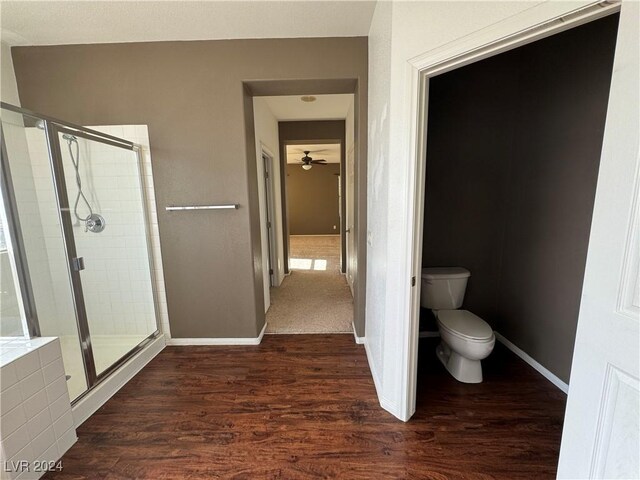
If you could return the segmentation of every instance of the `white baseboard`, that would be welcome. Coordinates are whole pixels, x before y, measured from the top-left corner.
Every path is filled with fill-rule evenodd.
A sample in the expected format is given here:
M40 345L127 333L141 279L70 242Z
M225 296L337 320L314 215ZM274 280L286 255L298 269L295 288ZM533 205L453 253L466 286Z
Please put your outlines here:
M439 332L431 331L423 331L419 332L419 338L438 338L440 337L440 333Z
M168 346L194 346L237 345L257 345L261 343L267 326L266 321L258 337L226 338L172 338L167 343Z
M161 335L151 342L141 351L89 392L72 407L72 411L76 429L102 406L144 367L148 363L165 348L165 335Z
M354 334L355 343L358 344L364 344L365 342L365 341L364 337L360 337L357 335L354 323L352 321L353 336Z
M566 394L568 391L569 386L555 375L535 360L525 352L508 340L498 332L494 332L497 340L519 357Z
M396 406L391 402L386 399L383 394L381 382L377 372L371 360L372 356L370 352L368 344L365 339L364 345L367 359L371 375L373 379L376 392L380 405L385 410L398 418L400 418L398 414Z

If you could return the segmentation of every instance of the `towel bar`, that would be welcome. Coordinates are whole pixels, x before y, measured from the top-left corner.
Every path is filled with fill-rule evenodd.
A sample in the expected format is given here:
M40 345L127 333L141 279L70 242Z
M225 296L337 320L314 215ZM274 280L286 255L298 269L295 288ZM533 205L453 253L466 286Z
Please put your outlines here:
M207 210L230 209L238 209L240 205L236 204L224 204L220 205L203 205L181 206L167 206L165 211L176 211L197 210Z

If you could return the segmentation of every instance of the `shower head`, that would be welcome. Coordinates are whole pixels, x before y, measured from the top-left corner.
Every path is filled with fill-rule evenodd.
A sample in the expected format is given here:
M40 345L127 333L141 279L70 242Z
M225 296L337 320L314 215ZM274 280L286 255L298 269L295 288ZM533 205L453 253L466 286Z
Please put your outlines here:
M65 140L70 141L68 142L73 142L77 141L77 138L75 136L68 134L63 134L62 138Z
M45 130L45 124L44 120L40 119L38 120L37 120L35 124L36 128L43 130Z

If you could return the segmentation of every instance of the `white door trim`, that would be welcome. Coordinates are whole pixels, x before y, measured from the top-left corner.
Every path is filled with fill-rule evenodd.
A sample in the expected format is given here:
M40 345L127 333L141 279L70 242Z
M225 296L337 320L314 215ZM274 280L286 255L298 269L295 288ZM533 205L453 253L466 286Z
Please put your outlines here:
M424 212L425 168L427 147L426 140L428 88L429 78L558 33L605 16L620 9L619 2L582 2L569 3L563 2L545 2L506 20L440 48L426 52L409 60L405 68L406 79L404 109L407 128L402 151L398 154L404 154L409 162L406 200L407 210L405 235L406 243L401 255L403 259L402 265L407 279L401 301L404 309L400 326L403 342L400 357L403 363L401 369L401 394L398 417L406 421L414 414L416 404L417 362L419 331L419 308L422 250L422 227ZM573 8L567 11L568 5Z
M267 173L269 178L265 178L265 192L264 192L266 203L265 207L266 219L271 225L267 225L267 245L269 257L267 263L271 268L269 275L271 286L277 286L276 278L278 273L278 254L276 233L278 226L276 221L275 194L274 156L270 151L261 141L261 155L263 159L263 171L266 177ZM268 157L268 162L266 165L263 157Z

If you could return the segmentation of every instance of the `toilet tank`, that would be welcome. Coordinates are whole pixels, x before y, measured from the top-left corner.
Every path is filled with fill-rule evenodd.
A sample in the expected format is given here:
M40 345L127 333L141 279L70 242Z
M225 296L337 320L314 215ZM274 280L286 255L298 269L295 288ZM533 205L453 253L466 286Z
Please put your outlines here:
M469 270L461 267L432 267L422 269L421 300L421 306L433 310L448 310L457 309L462 306L468 279L471 276Z

